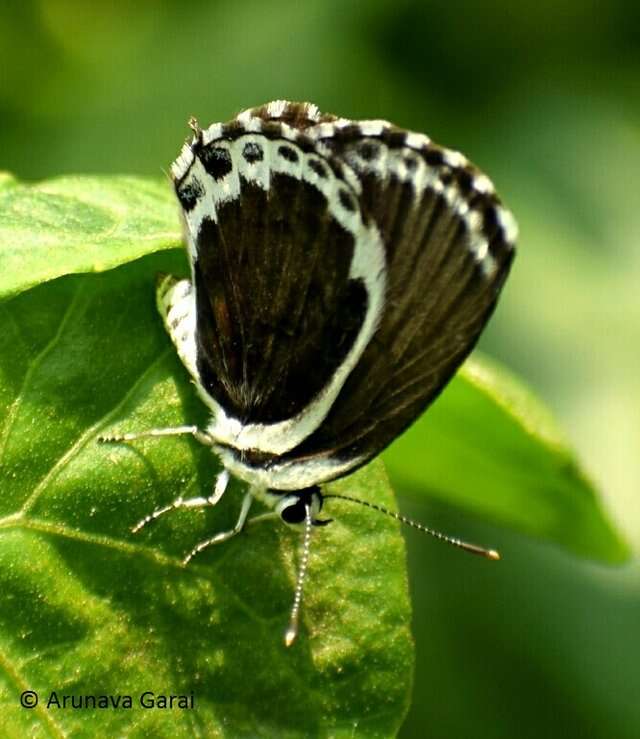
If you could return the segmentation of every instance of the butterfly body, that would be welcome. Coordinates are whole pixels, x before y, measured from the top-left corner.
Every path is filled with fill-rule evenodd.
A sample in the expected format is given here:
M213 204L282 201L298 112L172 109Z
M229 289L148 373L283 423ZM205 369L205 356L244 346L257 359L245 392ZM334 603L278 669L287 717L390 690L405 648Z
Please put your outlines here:
M170 171L183 212L192 276L190 281L165 280L159 285L158 302L165 324L213 419L207 430L222 461L233 474L256 486L282 491L306 488L345 475L371 459L411 423L439 392L473 346L488 317L511 262L515 232L514 221L495 196L492 184L459 154L437 147L426 136L401 130L384 121L355 122L322 114L311 104L277 101L244 112L228 123L196 130Z
M249 484L236 526L197 545L185 559L242 531L253 499L261 500L287 524L305 524L303 552L286 644L294 641L308 558L311 527L330 522L318 516L327 497L354 500L347 495L323 495L320 485L354 471L377 455L420 415L443 389L476 342L492 312L512 262L517 229L513 218L500 202L489 179L460 154L437 146L427 137L379 120L354 121L320 113L314 104L277 101L241 112L235 119L202 129L192 120L193 134L170 169L181 211L191 271L190 280L160 275L156 303L172 342L212 417L205 431L189 426L108 437L108 441L129 441L139 437L189 434L210 447L224 465L210 497L180 498L143 519L133 531L173 508L216 504L225 491L230 473ZM475 553L497 560L498 553L441 535L370 502L355 500Z

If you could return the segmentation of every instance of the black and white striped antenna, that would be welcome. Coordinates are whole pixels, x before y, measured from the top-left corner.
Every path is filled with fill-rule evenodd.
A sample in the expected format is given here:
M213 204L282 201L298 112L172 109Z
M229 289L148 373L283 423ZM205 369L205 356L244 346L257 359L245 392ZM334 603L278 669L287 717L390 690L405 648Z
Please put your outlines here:
M402 515L389 510L383 506L360 499L349 496L338 494L329 494L322 496L324 500L332 498L353 502L380 512L433 537L439 540L473 554L479 555L491 560L500 560L500 555L495 549L489 549L454 538L429 528L413 520Z
M302 555L299 567L294 599L288 627L285 633L285 645L288 647L292 645L296 638L298 633L298 625L300 608L302 599L303 589L308 567L310 544L312 525L311 508L308 503L305 507L305 525L302 550Z

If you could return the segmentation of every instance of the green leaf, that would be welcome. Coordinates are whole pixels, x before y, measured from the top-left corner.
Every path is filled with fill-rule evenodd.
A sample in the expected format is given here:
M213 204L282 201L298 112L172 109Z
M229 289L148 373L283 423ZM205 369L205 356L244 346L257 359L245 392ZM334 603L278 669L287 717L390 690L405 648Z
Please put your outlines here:
M127 176L108 177L68 176L33 184L19 183L7 173L0 173L0 298L7 297L40 283L66 274L103 271L153 252L178 246L180 242L178 208L168 182Z
M324 512L335 522L314 531L298 641L288 650L282 642L292 602L301 536L278 521L261 521L227 543L204 551L185 568L181 557L206 536L234 525L244 487L235 481L216 509L174 510L134 536L129 529L144 515L178 497L209 494L218 467L214 455L191 440L167 438L108 445L97 443L98 434L206 421L206 415L160 324L154 305L154 273L184 269L184 256L175 252L154 255L105 273L66 276L25 292L0 305L3 329L0 338L0 462L3 470L0 509L0 646L3 669L3 730L6 735L194 736L387 737L398 731L410 699L413 657L403 541L395 521L344 501L328 500ZM335 489L394 507L393 497L381 464L376 463L335 485ZM135 705L131 710L45 708L52 689L61 695L130 694ZM195 710L140 709L137 697L144 691L195 695ZM31 711L19 707L19 692L28 688L39 692L39 706Z
M475 354L463 367L441 396L416 424L385 452L384 459L395 487L414 496L429 495L525 532L554 542L582 556L614 563L627 559L630 554L627 544L609 521L596 492L567 444L549 412L533 394L503 368Z

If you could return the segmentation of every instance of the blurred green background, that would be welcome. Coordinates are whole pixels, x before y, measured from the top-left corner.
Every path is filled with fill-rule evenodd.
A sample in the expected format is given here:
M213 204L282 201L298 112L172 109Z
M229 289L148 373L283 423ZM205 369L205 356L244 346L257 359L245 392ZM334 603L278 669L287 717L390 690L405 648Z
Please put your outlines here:
M521 225L520 251L499 308L480 346L523 377L553 409L603 496L610 515L636 549L640 548L640 66L640 3L630 1L446 2L315 0L160 1L83 3L72 0L44 0L0 4L0 166L27 180L67 173L131 173L162 177L187 134L186 119L195 114L203 124L232 117L238 110L276 98L311 100L327 111L354 118L386 118L464 152L490 175ZM500 548L505 561L492 567L407 531L418 659L413 704L402 734L407 737L640 737L640 567L634 562L617 569L583 561L554 548L439 506L419 504L399 490L404 511L431 525Z

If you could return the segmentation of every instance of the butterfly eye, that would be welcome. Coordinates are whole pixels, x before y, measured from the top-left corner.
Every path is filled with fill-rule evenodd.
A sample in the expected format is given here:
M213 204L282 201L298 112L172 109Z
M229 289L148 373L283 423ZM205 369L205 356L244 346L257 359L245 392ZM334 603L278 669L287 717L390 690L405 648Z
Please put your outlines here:
M291 524L301 524L305 519L305 504L302 498L296 498L282 507L279 512L282 520L286 523Z
M304 522L306 515L306 507L311 506L312 525L323 525L327 522L318 519L317 516L322 507L323 497L318 487L314 487L287 493L280 493L281 496L275 506L275 511L285 523L293 525L300 524ZM279 492L273 491L276 495Z

